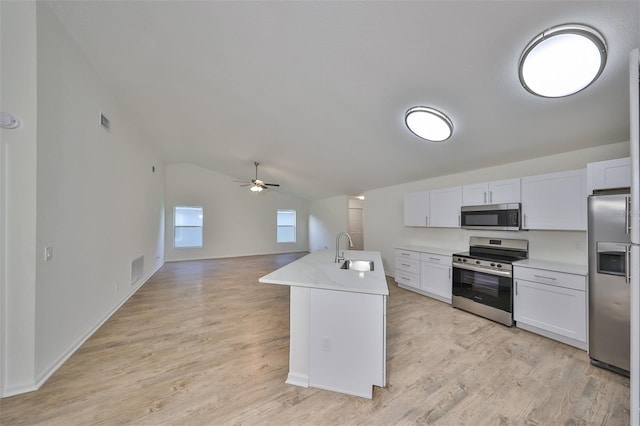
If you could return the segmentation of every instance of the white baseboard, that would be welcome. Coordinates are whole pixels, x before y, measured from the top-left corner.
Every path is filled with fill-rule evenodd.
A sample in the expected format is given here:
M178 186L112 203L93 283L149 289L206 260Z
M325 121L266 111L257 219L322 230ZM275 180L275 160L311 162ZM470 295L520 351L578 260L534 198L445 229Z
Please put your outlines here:
M49 378L56 371L101 327L104 323L128 301L130 297L138 291L165 263L161 263L153 270L141 279L135 287L132 287L130 292L106 315L99 321L86 333L82 336L63 354L40 374L36 378L35 382L11 386L6 387L0 397L4 398L7 397L38 390Z
M449 298L430 292L419 289L418 289L396 282L398 286L398 287L426 296L440 301L449 304L450 306L452 302L450 296Z
M15 385L5 388L1 396L3 398L9 397L25 393L31 392L37 390L40 386L35 385L35 381L30 383L26 383Z
M290 371L285 382L287 384L303 387L308 388L309 386L309 376L291 372Z
M564 336L527 324L516 321L516 327L560 342L577 348L582 350L587 351L588 346L586 342L581 341Z
M320 384L313 384L313 383L309 386L316 388L330 391L364 398L368 399L372 399L373 393L373 385L369 386L368 385L362 388L362 390L346 389L339 388Z

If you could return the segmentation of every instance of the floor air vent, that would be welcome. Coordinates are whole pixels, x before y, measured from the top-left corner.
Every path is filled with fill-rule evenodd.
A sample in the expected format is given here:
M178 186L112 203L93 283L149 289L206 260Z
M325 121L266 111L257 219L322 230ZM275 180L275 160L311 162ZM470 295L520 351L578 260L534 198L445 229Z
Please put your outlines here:
M143 275L144 271L144 256L140 256L132 261L131 268L131 285L133 285L141 279Z

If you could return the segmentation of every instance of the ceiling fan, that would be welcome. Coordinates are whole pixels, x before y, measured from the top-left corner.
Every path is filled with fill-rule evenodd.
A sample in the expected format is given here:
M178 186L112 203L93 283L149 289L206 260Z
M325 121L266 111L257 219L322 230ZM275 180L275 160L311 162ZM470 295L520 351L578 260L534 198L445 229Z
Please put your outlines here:
M256 177L249 182L241 181L234 181L243 183L243 185L240 185L241 187L246 186L250 186L250 190L254 192L260 192L265 189L268 189L268 187L279 187L279 184L267 183L263 181L258 179L258 168L259 162L254 162L256 170Z

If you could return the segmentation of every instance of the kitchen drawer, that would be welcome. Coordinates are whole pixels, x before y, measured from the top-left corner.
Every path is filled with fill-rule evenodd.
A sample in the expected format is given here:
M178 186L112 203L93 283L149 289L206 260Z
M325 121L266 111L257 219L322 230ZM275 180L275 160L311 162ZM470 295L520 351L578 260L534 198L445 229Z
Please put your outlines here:
M452 256L448 256L444 255L428 253L421 253L421 261L424 262L434 263L438 264L447 265L451 265L452 263Z
M400 270L396 269L395 274L395 281L399 284L419 289L421 281L420 275Z
M572 289L580 291L586 291L586 276L540 269L521 267L514 265L514 279L518 280L519 279L550 285Z
M409 250L399 249L395 249L396 258L399 259L405 259L409 260L420 261L420 252L413 251Z
M415 260L411 260L403 258L397 258L395 264L395 271L402 271L411 273L416 274L420 274L420 262Z

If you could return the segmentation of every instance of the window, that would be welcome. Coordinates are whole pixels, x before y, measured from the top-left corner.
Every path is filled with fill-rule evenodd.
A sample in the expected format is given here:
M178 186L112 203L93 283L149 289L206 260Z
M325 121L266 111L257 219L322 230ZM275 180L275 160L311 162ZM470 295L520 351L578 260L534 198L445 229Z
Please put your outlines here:
M202 238L203 222L203 211L202 207L181 206L176 206L174 210L174 248L183 248L202 247L203 237Z
M296 242L296 210L282 210L278 209L277 212L277 243L289 243Z

